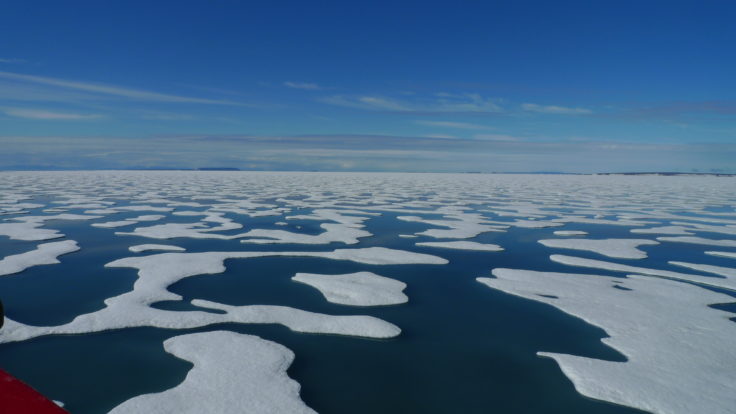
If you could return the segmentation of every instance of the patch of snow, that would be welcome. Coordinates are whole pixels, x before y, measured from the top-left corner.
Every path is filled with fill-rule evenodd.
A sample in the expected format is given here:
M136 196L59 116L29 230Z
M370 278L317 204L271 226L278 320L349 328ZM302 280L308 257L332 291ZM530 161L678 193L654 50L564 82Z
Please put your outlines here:
M130 246L129 250L136 253L153 250L174 251L185 251L185 249L181 247L172 245L154 244L142 244L140 245Z
M712 251L706 251L705 254L721 257L728 258L736 259L736 252L713 251Z
M680 237L657 237L657 240L662 241L671 242L686 243L706 245L714 246L729 247L736 247L736 240L732 240L724 239L720 240L714 239L710 239L699 237L695 237L684 236Z
M733 301L732 297L690 285L670 280L633 276L623 279L604 276L503 269L493 269L494 278L477 278L480 282L492 288L528 299L549 304L605 330L609 337L600 340L627 356L627 362L615 362L559 353L539 352L540 356L554 359L579 392L588 397L658 413L686 414L695 413L714 413L724 414L733 412L733 397L736 393L736 370L723 368L736 366L736 355L733 351L733 344L736 339L736 326L728 318L733 314L708 307L712 304ZM628 290L612 288L613 283L622 285Z
M304 273L298 273L291 279L309 285L319 290L329 302L354 306L371 306L400 304L408 301L407 296L402 292L406 285L402 282L368 272L357 272L357 273L334 275L328 275Z
M159 393L141 395L126 401L113 409L110 414L169 413L230 413L236 411L254 414L289 413L317 414L305 404L299 397L300 385L288 376L287 370L294 359L293 352L281 345L254 336L225 331L216 331L177 336L166 340L163 347L167 352L194 365L183 382L175 387Z
M647 253L636 247L643 245L656 245L660 242L646 239L615 239L551 239L539 240L538 242L548 247L555 248L581 250L594 252L608 257L630 259L642 259L647 257Z
M554 231L554 234L560 236L580 236L587 235L588 233L584 231L568 230L557 230L559 231Z
M555 262L567 265L600 269L618 272L630 273L667 278L698 283L736 291L736 281L729 279L688 274L664 270L647 268L603 261L562 255L551 255L550 259Z
M418 246L432 247L439 248L454 249L465 250L488 251L496 252L504 250L502 247L494 244L487 244L469 241L451 241L449 242L420 242L415 244Z
M7 256L0 261L0 276L13 274L21 272L28 268L33 266L60 263L57 258L62 255L80 250L76 241L70 240L46 243L38 245L35 250L19 254Z

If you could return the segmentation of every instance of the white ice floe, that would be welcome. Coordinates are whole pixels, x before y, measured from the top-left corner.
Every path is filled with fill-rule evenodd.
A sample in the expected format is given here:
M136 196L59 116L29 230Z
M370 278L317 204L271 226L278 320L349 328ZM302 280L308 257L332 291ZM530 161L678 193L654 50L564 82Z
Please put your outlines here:
M561 223L573 223L592 224L603 225L626 226L643 226L647 224L657 224L654 222L639 221L622 219L617 220L613 220L598 218L592 218L580 217L568 216L559 219L555 219L554 222Z
M185 251L185 249L181 247L172 245L156 244L143 244L139 245L131 246L130 245L129 250L136 253L141 252L153 250L172 251Z
M643 228L631 229L630 232L638 234L659 234L682 235L692 235L692 232L694 229L681 226L658 226L660 227Z
M706 251L705 254L706 254L719 257L730 258L736 259L736 252L713 251Z
M732 268L712 265L704 264L700 264L684 262L674 261L670 261L667 263L674 265L684 267L701 272L709 273L721 276L726 278L733 279L735 283L736 281L736 268ZM736 282L734 285L736 286Z
M627 362L616 362L558 353L539 352L539 356L553 358L582 395L592 398L663 414L680 414L703 413L722 414L733 413L736 378L736 358L733 347L736 336L736 325L728 319L734 314L712 308L707 305L733 301L732 297L680 282L632 275L625 279L604 276L503 269L493 269L494 278L477 278L485 285L514 295L549 304L605 330L610 337L601 341L627 356ZM627 289L616 289L613 285L621 285Z
M580 236L587 235L588 233L584 231L570 230L557 230L559 231L554 231L554 234L560 236Z
M736 247L736 240L724 239L711 239L699 237L689 236L682 236L680 237L657 237L657 240L661 241L672 242L686 243L706 245L714 246L729 247Z
M400 250L392 249L381 247L369 247L371 248L353 249L337 249L332 252L299 252L298 255L303 256L309 256L322 257L330 259L345 260L349 260L361 263L375 265L417 264L432 264L436 265L447 264L448 260L437 256Z
M34 327L8 320L0 335L0 343L18 341L51 334L77 334L107 330L146 326L175 329L192 328L227 322L281 324L294 331L380 338L396 337L401 330L394 325L379 319L368 316L337 316L314 313L287 307L263 305L232 306L200 300L191 301L196 306L221 310L224 314L199 311L180 312L150 308L151 304L161 301L183 299L178 295L167 290L168 286L190 276L221 273L225 271L224 261L228 259L242 259L273 256L315 257L339 260L349 260L366 264L384 265L399 264L447 264L445 259L430 255L378 247L360 249L339 249L327 252L230 252L168 253L122 258L109 263L105 267L130 267L138 269L138 277L131 291L106 300L106 307L98 311L79 316L67 324L58 326Z
M390 305L406 303L408 298L402 291L406 287L405 283L369 272L358 272L349 274L330 275L303 273L298 273L291 279L309 285L319 290L329 302L355 306L367 306Z
M120 227L129 226L137 223L136 221L128 220L122 220L118 221L113 221L97 223L92 223L93 228L94 227L105 228L116 228Z
M134 211L142 211L163 212L170 212L174 210L174 208L166 207L158 207L147 205L129 205L127 206L120 206L114 207L115 210Z
M489 251L495 252L504 250L502 247L495 244L487 244L469 241L452 241L448 242L420 242L415 244L419 246L440 248L464 250Z
M300 244L326 244L337 242L348 244L357 244L360 238L370 237L373 234L361 229L335 223L323 223L319 226L325 231L316 235L297 233L281 230L255 229L241 235L241 237L249 237L246 239L242 239L240 243L267 244L287 243Z
M555 262L567 265L573 266L593 268L626 273L631 273L668 278L677 280L688 281L736 291L736 280L717 277L702 276L671 271L633 266L610 262L563 255L551 255L550 259Z
M38 241L47 240L64 237L65 236L56 230L41 228L47 221L58 220L90 220L100 218L101 216L70 214L56 214L58 215L13 217L15 218L10 219L16 222L0 223L0 235L8 236L10 239L26 241Z
M106 228L114 228L127 226L139 223L140 222L145 222L156 221L161 219L165 217L164 215L142 215L137 217L118 221L114 221L98 223L94 223L91 225L95 227Z
M139 222L144 222L157 221L165 217L167 217L163 215L142 215L140 216L128 219L129 220Z
M12 274L21 272L30 267L40 265L60 263L57 258L62 255L80 250L76 241L70 240L63 241L46 243L38 245L35 250L19 254L7 256L0 261L0 276Z
M417 233L415 235L437 238L466 239L475 237L481 233L490 232L502 232L508 227L508 223L496 225L489 225L487 220L479 214L475 214L458 212L452 212L444 216L450 219L442 220L431 220L416 216L398 216L397 219L410 222L418 222L434 226L445 227L449 229L431 229Z
M636 247L643 245L656 245L660 242L646 239L545 239L538 242L548 247L555 248L581 250L594 252L608 257L630 259L642 259L647 257L647 253Z
M166 413L203 413L224 414L236 411L254 414L291 413L316 414L299 398L300 384L288 377L287 370L294 359L294 353L282 345L254 336L225 331L215 331L177 336L164 341L164 348L167 352L194 365L183 382L175 387L159 393L141 395L126 401L112 410L110 414L139 413L161 414Z

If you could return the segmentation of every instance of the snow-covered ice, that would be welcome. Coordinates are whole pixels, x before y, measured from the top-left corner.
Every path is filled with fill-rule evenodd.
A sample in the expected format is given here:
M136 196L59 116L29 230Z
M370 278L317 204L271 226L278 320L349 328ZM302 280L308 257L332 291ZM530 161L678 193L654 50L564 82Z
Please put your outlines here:
M697 244L713 246L730 247L736 247L736 240L726 239L712 239L699 237L689 236L682 236L678 237L657 237L657 240L661 241L670 242Z
M183 382L175 387L159 393L141 395L126 401L113 409L110 414L208 413L219 414L238 412L253 414L297 413L316 414L299 398L300 385L289 377L286 371L294 359L294 354L284 346L254 336L225 331L214 331L173 337L164 342L164 349L169 353L194 365Z
M608 257L630 259L642 259L647 257L647 253L637 248L638 246L647 245L655 245L660 244L656 241L645 239L545 239L538 242L548 247L555 248L581 250L594 252Z
M557 230L552 233L558 236L583 236L588 234L588 233L584 231L574 230Z
M406 303L408 298L402 291L406 287L405 283L369 272L357 272L357 273L333 275L298 273L291 279L309 285L319 290L329 302L355 306L369 306L390 305Z
M706 254L719 257L730 258L736 259L736 252L732 252L714 251L706 251L705 254Z
M495 244L489 244L470 241L452 241L448 242L420 242L415 244L419 246L441 248L461 250L489 251L494 252L505 250L502 247Z
M181 247L172 245L156 244L143 244L139 245L131 246L130 245L129 250L136 253L141 252L153 250L166 251L185 251L185 249Z
M28 268L33 266L60 263L58 257L62 255L80 250L75 240L65 240L62 241L46 243L38 245L34 250L19 254L7 256L0 261L0 276L13 274L21 272Z
M627 356L627 362L616 362L558 353L540 352L539 355L554 359L581 394L592 398L663 414L681 414L702 413L725 414L733 412L736 389L736 370L728 368L736 365L736 355L733 351L733 344L736 339L736 325L728 319L733 314L711 308L710 304L733 301L732 297L681 282L630 275L625 279L604 276L507 269L493 269L494 278L477 278L485 285L514 295L549 304L604 329L610 337L601 341ZM627 289L616 289L613 285L622 285Z
M647 268L591 259L561 255L551 255L550 259L555 262L571 266L586 267L607 270L617 272L630 273L654 276L698 283L736 291L736 280L717 277L712 277L681 273L658 269Z

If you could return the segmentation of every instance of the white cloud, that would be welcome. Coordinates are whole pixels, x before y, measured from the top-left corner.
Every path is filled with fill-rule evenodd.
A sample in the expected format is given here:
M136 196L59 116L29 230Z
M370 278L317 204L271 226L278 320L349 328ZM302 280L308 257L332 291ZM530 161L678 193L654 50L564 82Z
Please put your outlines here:
M524 111L551 114L588 114L592 113L592 110L586 108L576 107L567 107L551 105L541 105L530 103L525 103L521 105L521 106Z
M53 78L5 72L0 71L0 78L16 81L45 85L105 95L109 95L142 101L172 102L177 103L215 104L222 105L240 105L231 101L206 99L165 94L137 89L132 89L114 86L75 81L71 81Z
M6 108L1 111L9 116L19 118L39 120L88 120L101 118L101 115L93 114L62 113L43 110L16 108Z
M494 129L488 126L476 124L462 122L442 121L434 121L418 120L414 123L421 125L436 127L448 128L467 129L473 130L486 129Z
M283 85L290 88L306 90L318 90L322 89L318 84L314 83L296 82L292 82L288 81L283 83Z
M428 135L423 136L427 138L446 139L458 139L458 137L456 136L444 134L431 134L429 135Z
M511 142L515 142L522 141L522 139L518 137L502 134L478 134L474 135L474 139L479 140L490 141Z
M430 97L406 96L402 100L389 97L369 95L359 96L352 96L338 95L321 98L321 102L334 105L369 110L377 110L397 112L418 113L491 113L504 112L494 99L482 97L482 95L470 93L460 94L439 93Z
M24 63L27 61L23 59L13 58L0 58L0 63L10 63L14 64L19 63Z

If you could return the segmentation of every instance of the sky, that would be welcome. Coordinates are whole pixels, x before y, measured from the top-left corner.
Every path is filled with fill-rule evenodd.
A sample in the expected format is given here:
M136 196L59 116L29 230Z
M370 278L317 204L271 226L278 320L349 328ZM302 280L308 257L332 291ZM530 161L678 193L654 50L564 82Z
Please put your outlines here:
M736 2L730 1L338 1L65 1L5 0L0 17L0 169L240 168L249 170L465 172L605 172L660 171L736 173Z

